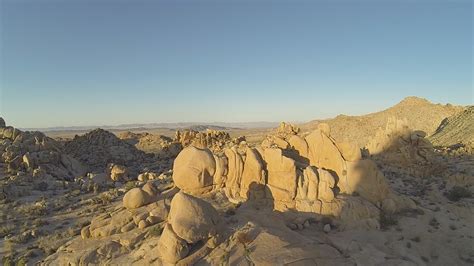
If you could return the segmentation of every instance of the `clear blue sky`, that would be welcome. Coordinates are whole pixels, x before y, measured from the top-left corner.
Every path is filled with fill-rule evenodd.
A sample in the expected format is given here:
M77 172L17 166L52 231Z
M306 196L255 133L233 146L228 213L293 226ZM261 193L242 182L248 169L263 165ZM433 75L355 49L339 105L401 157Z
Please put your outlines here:
M417 95L438 103L473 104L473 8L471 0L423 1L410 0L388 1L207 1L144 1L0 0L1 34L0 113L9 123L19 127L37 127L83 125L111 125L124 123L194 121L302 121L332 116L339 113L358 114L380 110L396 103L406 96Z

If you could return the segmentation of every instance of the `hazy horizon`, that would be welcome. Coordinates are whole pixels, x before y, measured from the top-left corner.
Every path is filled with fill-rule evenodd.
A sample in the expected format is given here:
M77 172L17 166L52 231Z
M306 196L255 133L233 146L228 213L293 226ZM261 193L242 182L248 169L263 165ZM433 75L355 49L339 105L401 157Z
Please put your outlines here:
M159 123L198 122L202 123L223 122L237 123L248 122L307 121L332 117L340 114L359 115L383 110L412 95L425 98L435 103L473 105L472 66L472 1L334 1L260 1L256 2L240 1L132 1L22 1L0 0L0 115L10 124L20 128L34 128Z

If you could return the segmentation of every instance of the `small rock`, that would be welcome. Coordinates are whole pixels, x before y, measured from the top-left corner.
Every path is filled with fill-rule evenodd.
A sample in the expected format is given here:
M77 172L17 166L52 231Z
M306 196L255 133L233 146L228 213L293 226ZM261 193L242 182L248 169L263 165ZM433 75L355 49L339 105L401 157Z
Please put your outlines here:
M325 224L323 228L323 230L325 233L329 233L331 231L331 227L330 224Z
M297 225L293 223L289 223L288 225L287 223L287 227L288 227L292 230L297 230L298 228L298 226Z

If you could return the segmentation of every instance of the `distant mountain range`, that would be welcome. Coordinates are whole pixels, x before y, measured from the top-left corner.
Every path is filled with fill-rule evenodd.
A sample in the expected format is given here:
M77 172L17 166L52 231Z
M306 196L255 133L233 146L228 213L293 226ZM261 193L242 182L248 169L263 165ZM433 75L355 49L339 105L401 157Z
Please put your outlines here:
M54 131L80 131L89 130L97 128L100 128L108 130L116 130L139 129L191 129L199 131L209 129L223 130L228 129L237 129L260 128L272 128L278 126L280 122L240 122L236 123L226 122L198 123L200 122L181 122L179 123L146 123L126 124L111 126L112 125L90 126L81 126L59 127L35 128L21 128L22 130L47 132Z

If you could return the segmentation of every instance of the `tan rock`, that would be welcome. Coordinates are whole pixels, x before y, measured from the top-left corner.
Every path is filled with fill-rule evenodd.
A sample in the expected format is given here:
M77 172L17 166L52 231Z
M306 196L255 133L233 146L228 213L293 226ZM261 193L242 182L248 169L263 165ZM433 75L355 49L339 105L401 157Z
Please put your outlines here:
M289 143L283 139L279 137L274 136L272 139L274 144L278 147L282 149L286 149L289 148Z
M153 199L151 195L142 189L140 188L133 188L130 190L124 195L123 200L123 206L127 208L128 209L134 209L149 204L152 200Z
M362 156L360 148L354 143L345 141L346 142L343 142L337 143L337 147L338 147L343 157L346 161L354 161L361 160Z
M212 154L208 149L201 149L191 146L189 146L181 151L174 162L173 169L173 180L176 186L186 192L193 194L199 194L211 190L213 183L213 178L216 168L216 163Z
M224 152L228 162L228 172L226 182L226 187L232 191L232 194L239 193L240 191L240 187L242 175L244 168L244 163L240 155L235 148L231 148L224 151Z
M320 123L317 128L323 133L327 136L329 137L331 132L330 129L330 128L329 124L325 123Z
M303 157L308 157L308 145L305 139L300 136L296 135L294 135L290 137L288 141L290 146L291 147L297 151L298 151L299 155Z
M282 155L282 150L277 148L269 148L264 150L264 158L267 164L268 178L267 183L270 191L272 195L268 195L279 201L291 201L295 198L296 194L297 180L297 175L296 170L295 161Z
M168 221L177 235L189 243L195 243L201 240L206 240L210 237L216 234L216 227L219 221L219 217L216 210L207 202L203 200L181 192L180 192L174 196L171 202L171 206Z
M241 197L248 198L249 194L253 194L249 190L263 190L266 181L265 176L264 166L260 155L255 149L247 148L245 162L242 177L240 189L241 189L240 194Z
M214 158L216 162L216 170L214 176L214 183L217 188L219 188L223 187L226 181L227 176L228 172L228 161L226 156L220 156L214 155Z
M337 175L337 178L342 179L346 178L346 168L345 161L341 154L339 150L332 139L319 129L317 129L305 138L308 144L309 150L309 157L310 165L317 166L317 167L332 171Z
M334 194L333 189L335 185L335 180L331 173L330 172L323 169L318 169L317 171L319 179L318 188L318 199L324 202L330 202L334 199L335 195Z
M128 171L126 167L121 165L115 164L109 164L107 167L107 175L114 181L124 181L128 180Z
M298 180L298 184L297 193L296 199L300 200L315 201L318 199L319 181L317 170L313 166L309 166L303 170L303 175L299 176Z
M168 263L174 264L188 255L189 249L187 243L176 234L173 230L172 225L166 224L160 237L157 247L159 253L162 260Z

